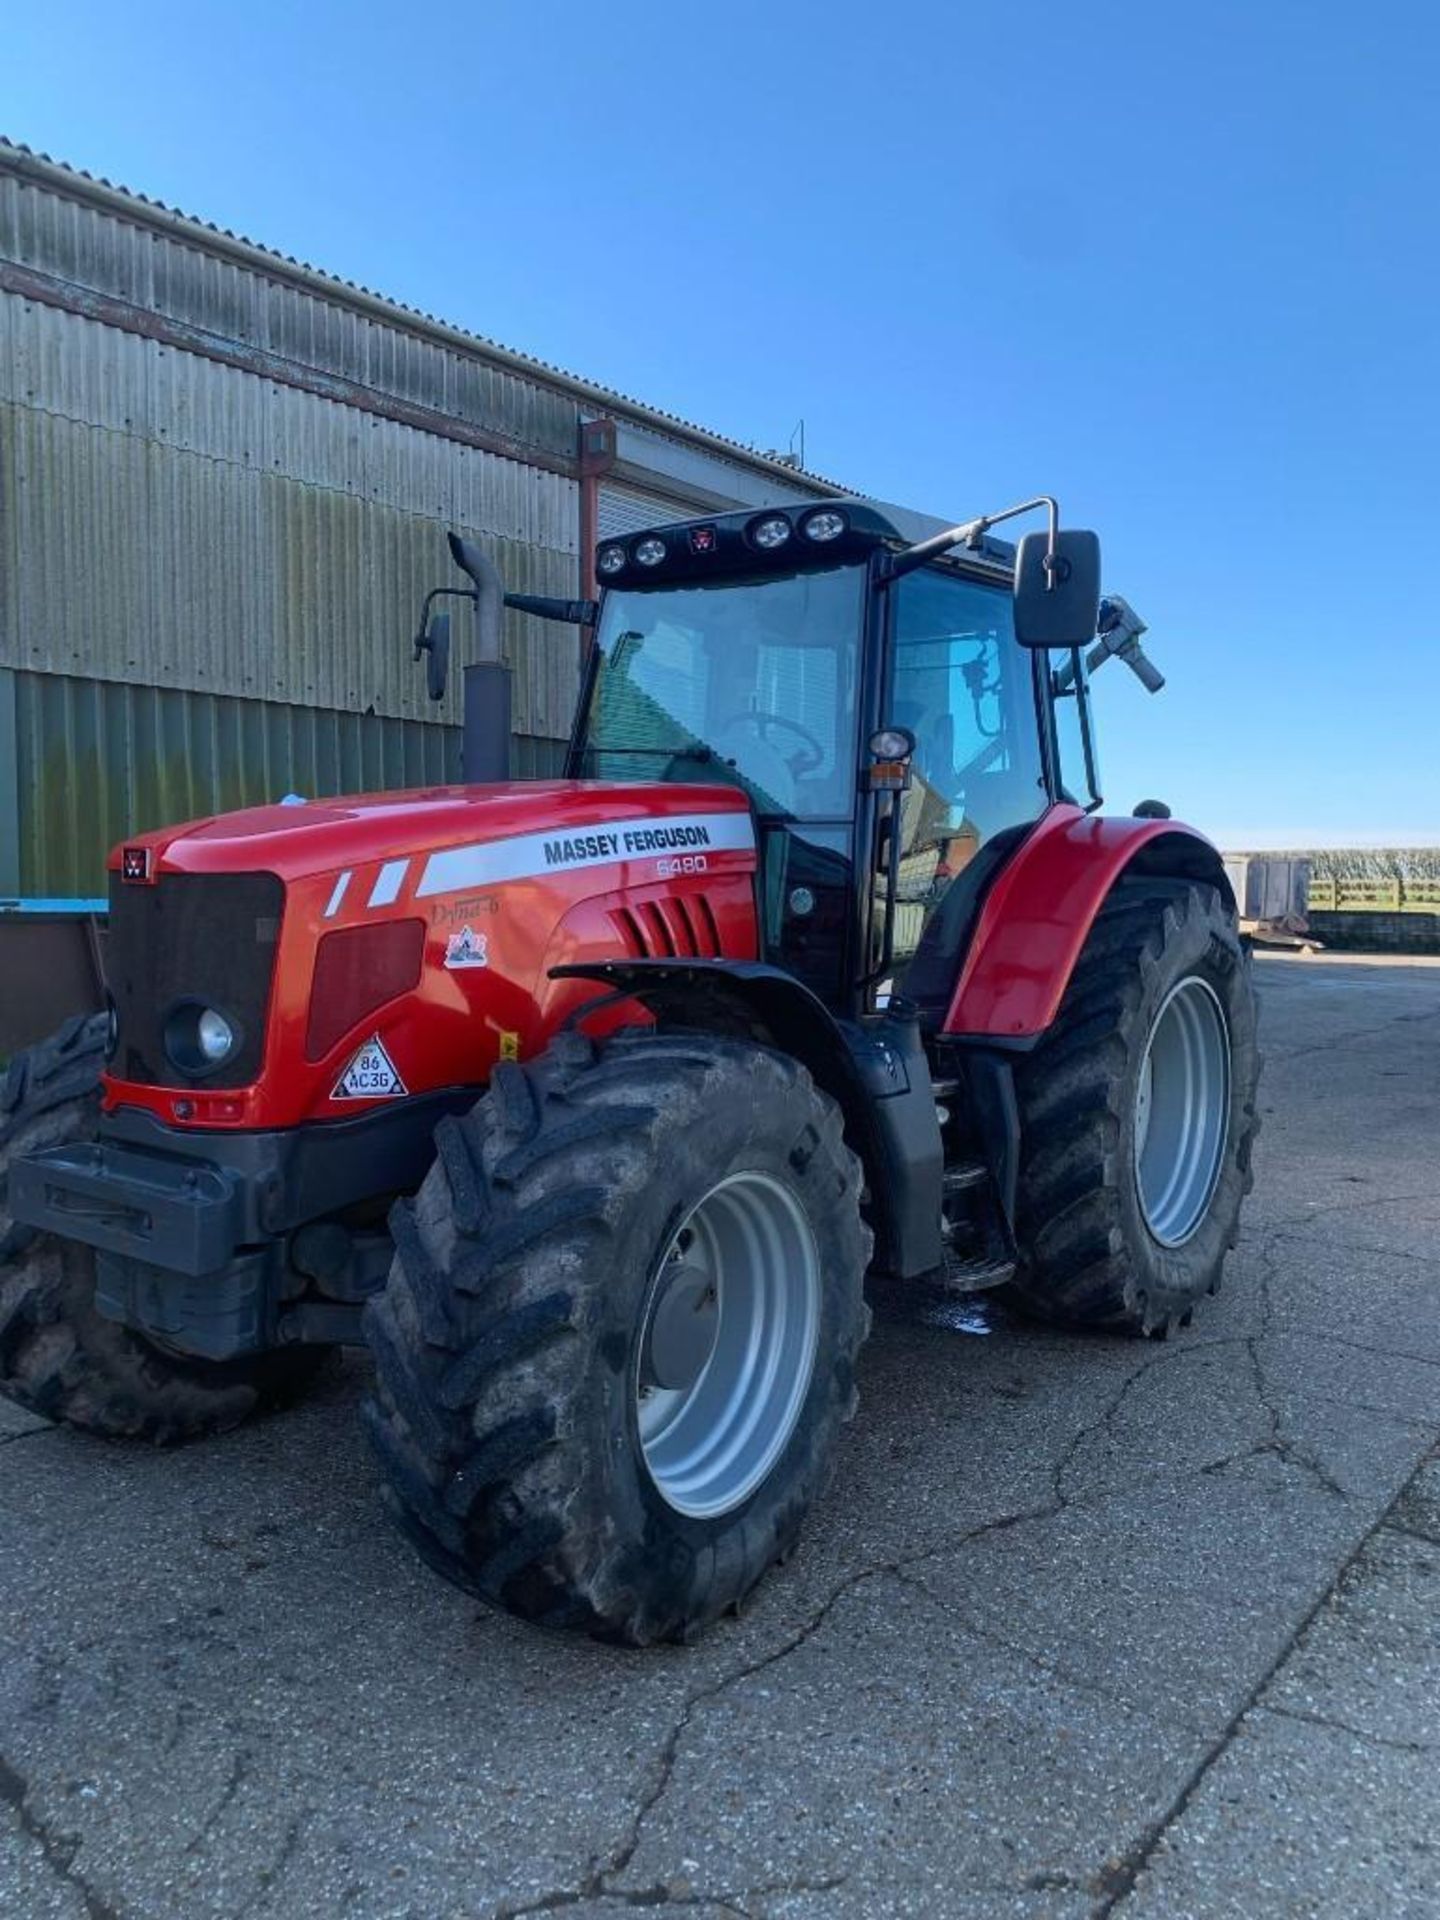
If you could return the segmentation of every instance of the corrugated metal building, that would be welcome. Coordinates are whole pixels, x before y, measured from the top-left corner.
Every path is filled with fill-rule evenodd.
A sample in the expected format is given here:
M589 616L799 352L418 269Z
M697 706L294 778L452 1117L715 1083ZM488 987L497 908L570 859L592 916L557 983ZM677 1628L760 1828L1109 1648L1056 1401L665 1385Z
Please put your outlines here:
M672 516L839 492L834 485L0 140L0 898L99 894L105 849L131 831L297 791L311 796L455 778L460 675L443 706L430 705L408 644L424 589L450 576L442 532L453 525L482 539L512 589L566 595L582 590L595 537ZM575 697L578 652L563 629L511 615L506 644L515 668L516 772L541 775L557 768Z

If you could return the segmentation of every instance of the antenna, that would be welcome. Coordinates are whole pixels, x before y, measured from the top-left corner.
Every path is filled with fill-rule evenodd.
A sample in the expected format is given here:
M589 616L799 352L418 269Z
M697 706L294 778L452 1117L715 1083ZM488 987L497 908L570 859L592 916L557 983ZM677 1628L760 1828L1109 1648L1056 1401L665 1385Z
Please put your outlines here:
M802 417L797 423L791 434L787 450L782 451L776 448L764 450L764 457L777 464L799 471L805 470L805 423Z

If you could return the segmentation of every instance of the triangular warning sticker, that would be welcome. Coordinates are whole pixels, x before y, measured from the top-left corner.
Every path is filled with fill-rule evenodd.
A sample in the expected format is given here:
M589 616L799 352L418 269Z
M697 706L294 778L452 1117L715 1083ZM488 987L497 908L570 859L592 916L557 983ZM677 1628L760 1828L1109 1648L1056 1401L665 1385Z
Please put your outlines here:
M376 1034L354 1054L331 1094L331 1100L353 1100L401 1096L407 1094L407 1088L379 1038Z

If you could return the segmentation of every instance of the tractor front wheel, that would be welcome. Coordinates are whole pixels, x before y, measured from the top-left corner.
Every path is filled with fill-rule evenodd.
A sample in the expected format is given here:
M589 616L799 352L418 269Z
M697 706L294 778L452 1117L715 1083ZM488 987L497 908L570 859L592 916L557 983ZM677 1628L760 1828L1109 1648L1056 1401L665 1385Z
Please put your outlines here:
M1090 932L1053 1027L1016 1073L1023 1143L1016 1217L1021 1264L1009 1291L1023 1310L1067 1326L1161 1335L1188 1319L1198 1300L1218 1287L1224 1257L1237 1238L1241 1204L1250 1187L1259 1064L1252 971L1233 916L1213 886L1139 877L1119 884Z
M49 1040L14 1057L0 1083L0 1392L30 1412L102 1435L167 1444L233 1427L263 1406L289 1399L306 1386L325 1361L325 1349L297 1347L222 1364L176 1355L100 1315L95 1308L95 1254L89 1246L31 1229L15 1221L5 1208L9 1166L22 1153L93 1137L98 1119L106 1020L75 1017Z
M397 1256L385 1294L366 1310L377 1369L377 1394L366 1411L391 1507L426 1559L446 1577L520 1617L631 1644L688 1638L741 1599L792 1545L821 1482L835 1433L854 1408L854 1361L870 1320L861 1292L870 1239L859 1213L860 1167L843 1142L839 1111L795 1061L764 1048L706 1034L632 1034L596 1046L567 1034L533 1067L502 1063L473 1113L440 1125L437 1161L416 1198L391 1215Z

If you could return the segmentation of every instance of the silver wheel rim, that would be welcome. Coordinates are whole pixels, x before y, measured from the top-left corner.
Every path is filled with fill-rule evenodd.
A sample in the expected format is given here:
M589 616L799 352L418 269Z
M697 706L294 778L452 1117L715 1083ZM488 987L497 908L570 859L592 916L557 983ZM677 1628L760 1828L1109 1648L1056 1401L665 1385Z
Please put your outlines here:
M639 1345L636 1397L640 1441L647 1471L667 1505L687 1516L712 1519L742 1505L770 1474L793 1434L810 1386L819 1334L821 1293L819 1253L811 1226L794 1194L767 1174L748 1172L732 1176L711 1189L688 1215L667 1249L649 1289ZM698 1370L688 1383L661 1385L659 1376L684 1371L700 1351ZM680 1338L692 1344L676 1358L676 1315L703 1328L682 1327Z
M1178 1246L1192 1237L1204 1219L1219 1177L1228 1131L1230 1088L1230 1050L1228 1029L1218 997L1206 982L1192 975L1175 986L1163 1002L1152 1025L1137 1085L1134 1134L1137 1189L1146 1224L1153 1237L1165 1246Z

